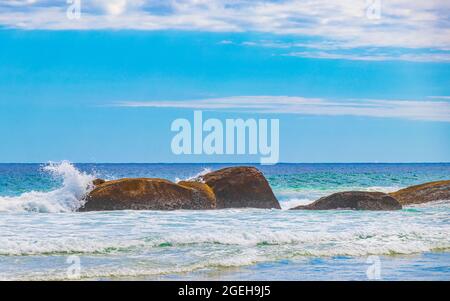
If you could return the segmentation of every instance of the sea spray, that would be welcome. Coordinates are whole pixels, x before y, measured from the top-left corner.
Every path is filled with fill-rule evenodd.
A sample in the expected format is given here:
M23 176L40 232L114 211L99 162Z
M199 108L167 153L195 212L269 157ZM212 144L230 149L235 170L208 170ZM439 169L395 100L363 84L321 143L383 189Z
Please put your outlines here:
M95 178L93 175L81 172L74 167L69 161L63 161L59 163L50 163L42 169L53 177L62 179L62 186L54 190L48 192L36 191L32 191L24 193L16 197L0 197L0 211L18 212L22 211L41 212L70 212L75 211L81 207L84 203L83 198L89 191L93 189L92 182Z
M209 173L212 171L210 168L203 168L202 171L199 172L193 176L191 176L185 179L181 179L177 177L175 181L177 183L181 181L192 181L196 180L200 177Z

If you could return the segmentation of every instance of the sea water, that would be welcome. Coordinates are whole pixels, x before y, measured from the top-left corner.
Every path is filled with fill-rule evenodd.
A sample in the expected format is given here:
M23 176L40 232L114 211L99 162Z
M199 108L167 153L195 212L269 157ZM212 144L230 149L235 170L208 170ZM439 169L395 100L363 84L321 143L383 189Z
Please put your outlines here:
M286 210L297 205L310 203L320 197L334 192L348 190L380 191L389 192L411 185L437 180L450 179L450 164L280 164L272 166L254 165L263 171L280 202L283 210L255 209L237 209L194 211L185 210L169 211L120 211L79 213L75 211L83 204L83 197L92 187L91 182L96 177L111 179L126 177L160 177L175 181L186 179L231 165L221 164L73 164L64 162L55 164L0 164L0 280L35 280L78 279L221 280L409 280L450 280L450 202L446 200L420 205L408 206L402 210L379 212L342 210L322 211L294 211Z

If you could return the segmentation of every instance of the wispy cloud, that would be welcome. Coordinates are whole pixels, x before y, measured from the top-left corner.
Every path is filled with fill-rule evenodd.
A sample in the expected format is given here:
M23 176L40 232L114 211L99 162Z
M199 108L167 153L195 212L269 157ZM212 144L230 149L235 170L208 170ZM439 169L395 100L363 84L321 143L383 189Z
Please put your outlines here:
M301 41L303 42L287 41L258 40L254 41L246 41L239 43L229 42L232 44L247 47L260 47L282 51L276 54L284 56L288 56L304 58L321 59L351 60L360 61L398 61L421 62L442 62L446 63L450 62L450 50L446 50L423 48L406 48L384 47L355 47L354 45L342 43L335 43L331 41Z
M428 96L428 98L433 99L449 100L450 100L450 96Z
M222 40L217 43L219 44L226 45L230 44L234 44L234 42L230 40Z
M384 118L397 118L417 120L450 122L450 102L446 101L391 100L376 100L370 99L338 101L319 98L310 98L287 96L236 96L234 97L217 98L185 101L156 101L140 102L126 101L113 104L113 106L126 107L174 108L197 109L220 111L238 111L262 113L297 114L304 115L343 116L362 116Z
M302 51L304 52L292 52L285 55L304 58L325 59L351 60L360 61L398 61L421 62L450 62L450 53L411 53L393 54L391 55L383 53L374 53L370 54L364 53L338 53L322 51L312 52Z
M318 0L251 0L88 0L81 0L82 17L77 20L70 20L66 17L67 1L53 0L0 0L0 26L29 29L128 29L151 30L164 29L239 32L259 32L282 35L321 37L332 42L333 46L340 45L347 47L383 47L432 48L450 51L450 2L446 0L423 1L419 0L380 0L381 8L379 18L371 18L368 9L367 0L342 0L338 1Z

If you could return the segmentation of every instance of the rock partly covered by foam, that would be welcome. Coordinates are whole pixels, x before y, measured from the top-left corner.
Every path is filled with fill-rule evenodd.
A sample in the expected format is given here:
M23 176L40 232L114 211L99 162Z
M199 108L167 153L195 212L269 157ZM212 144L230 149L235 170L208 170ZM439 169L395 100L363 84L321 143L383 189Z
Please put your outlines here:
M426 183L405 188L395 192L389 194L397 199L400 203L404 205L411 204L417 204L441 200L450 200L450 180L443 181L439 181Z
M155 178L128 178L112 181L108 181L95 187L87 196L85 205L79 211L123 210L164 210L187 209L213 209L215 206L215 200L213 196L207 192L205 188L198 189L193 185L180 185L167 180Z
M274 208L279 209L281 208L268 182L261 171L254 167L231 167L215 171L199 177L199 180L211 188L215 195L217 204L216 208L220 209L225 208Z
M364 210L397 210L402 209L401 204L396 199L389 195L381 192L348 191L349 192L340 192L321 198L313 203L292 208L291 210L320 210L341 209Z

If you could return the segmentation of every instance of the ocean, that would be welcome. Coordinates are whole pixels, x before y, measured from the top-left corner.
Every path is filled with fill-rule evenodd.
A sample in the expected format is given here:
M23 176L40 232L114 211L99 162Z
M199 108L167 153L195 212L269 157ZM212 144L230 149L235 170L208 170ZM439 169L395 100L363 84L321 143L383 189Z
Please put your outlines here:
M450 280L450 201L446 200L425 204L405 207L399 211L376 212L343 210L321 211L288 211L291 207L312 202L318 198L338 191L357 190L390 192L408 186L436 180L450 179L450 163L422 164L279 164L272 166L253 165L263 171L282 206L283 210L255 209L236 209L197 211L121 211L80 213L75 211L83 204L82 199L94 178L113 179L127 177L160 177L175 181L192 178L198 175L232 165L228 164L74 164L62 162L50 164L0 164L0 280L131 280L409 280Z

